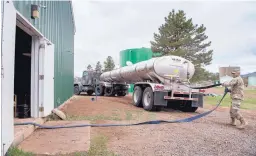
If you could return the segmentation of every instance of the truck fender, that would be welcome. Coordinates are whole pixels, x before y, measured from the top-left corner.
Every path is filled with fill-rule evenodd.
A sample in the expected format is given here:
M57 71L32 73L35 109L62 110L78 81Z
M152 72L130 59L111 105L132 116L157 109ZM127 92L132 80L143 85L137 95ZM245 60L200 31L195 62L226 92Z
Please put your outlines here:
M110 83L106 82L102 82L101 85L105 87L111 87L114 86Z
M79 86L79 90L81 91L83 86L82 85L81 83L74 83L74 86Z
M139 86L142 88L143 91L145 88L150 86L151 87L153 92L158 91L163 91L165 87L163 84L156 83L144 82L138 82L134 84L134 87Z

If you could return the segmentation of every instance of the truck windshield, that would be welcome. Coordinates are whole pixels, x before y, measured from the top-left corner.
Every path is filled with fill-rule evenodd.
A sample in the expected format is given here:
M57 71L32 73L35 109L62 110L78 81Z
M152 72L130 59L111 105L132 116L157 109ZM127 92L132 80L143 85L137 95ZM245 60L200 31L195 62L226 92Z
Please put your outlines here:
M83 76L87 76L88 74L87 70L86 72L85 70L83 73Z

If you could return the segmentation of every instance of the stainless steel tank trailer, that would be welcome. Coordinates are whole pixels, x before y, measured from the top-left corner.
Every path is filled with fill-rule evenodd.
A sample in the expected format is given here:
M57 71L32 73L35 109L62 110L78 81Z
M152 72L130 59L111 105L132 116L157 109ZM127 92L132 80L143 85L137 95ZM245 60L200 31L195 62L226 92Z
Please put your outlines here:
M183 111L193 112L197 110L198 107L203 107L203 94L200 89L192 89L188 87L189 81L193 76L195 72L195 68L193 64L189 61L181 57L175 56L162 56L164 57L159 57L133 64L101 74L99 79L103 82L123 84L134 84L133 100L133 104L138 107L143 106L144 109L150 111L155 109L160 106L165 106L169 103L174 106Z
M134 84L133 101L133 105L139 107L143 107L145 110L150 111L156 110L157 108L169 105L182 111L188 112L192 112L196 111L198 107L203 107L203 91L199 89L192 89L188 87L189 81L193 76L195 72L195 67L190 61L178 56L165 56L161 57L153 58L152 59L134 64L131 63L124 67L100 74L98 82L95 87L96 93L98 95L102 95L104 94L108 96L116 94L119 94L119 96L124 96L128 88L128 84Z

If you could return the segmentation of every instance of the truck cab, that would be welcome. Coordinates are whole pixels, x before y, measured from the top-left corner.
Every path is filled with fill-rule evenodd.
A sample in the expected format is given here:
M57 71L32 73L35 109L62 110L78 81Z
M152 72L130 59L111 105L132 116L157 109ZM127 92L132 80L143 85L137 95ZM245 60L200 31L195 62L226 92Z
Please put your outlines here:
M81 80L74 83L74 93L75 95L79 95L80 93L85 92L89 95L91 96L94 92L95 94L95 90L96 84L100 83L99 82L99 78L101 74L101 72L92 70L85 70L87 71L83 71L82 77Z

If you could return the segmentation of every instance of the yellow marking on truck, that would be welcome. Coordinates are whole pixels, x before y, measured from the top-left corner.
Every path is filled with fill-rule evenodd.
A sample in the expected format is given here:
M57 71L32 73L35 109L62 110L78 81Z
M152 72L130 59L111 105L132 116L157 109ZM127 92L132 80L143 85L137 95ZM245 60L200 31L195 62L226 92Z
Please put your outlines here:
M179 69L174 69L174 73L176 74L179 73Z
M163 75L166 77L176 77L178 75Z

